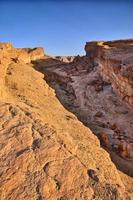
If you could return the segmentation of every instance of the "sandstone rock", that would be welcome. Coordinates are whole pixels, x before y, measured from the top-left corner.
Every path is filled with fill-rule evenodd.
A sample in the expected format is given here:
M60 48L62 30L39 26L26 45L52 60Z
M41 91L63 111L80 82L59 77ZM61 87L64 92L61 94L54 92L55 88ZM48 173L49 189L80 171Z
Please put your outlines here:
M102 133L104 133L100 138L103 144L110 149L110 148L118 154L119 154L118 147L122 137L127 138L128 143L131 143L132 139L133 122L132 124L133 113L132 108L128 107L132 97L131 79L126 80L123 75L122 71L127 72L132 65L132 52L133 54L132 42L130 39L129 41L101 42L90 42L86 44L86 56L81 57L79 56L75 57L72 63L66 64L67 63L62 63L54 65L53 64L51 69L49 63L43 61L43 67L39 68L38 65L38 70L42 71L46 76L47 80L52 86L55 90L58 97L65 107L67 107L70 111L74 112L83 123L92 129L94 133L98 135L103 127ZM114 135L110 138L110 134L108 137L108 133L107 129L111 129L114 131ZM105 114L101 117L95 116L96 112L101 112ZM125 98L121 99L123 94ZM127 159L126 155L124 159ZM123 135L120 137L121 133ZM127 105L124 103L127 102ZM131 168L132 174L133 172Z
M3 62L8 59L8 60L11 59L15 61L16 60L17 62L17 60L21 62L27 63L31 63L30 62L35 60L40 59L44 56L44 52L43 48L36 48L32 49L28 48L16 48L18 49L13 48L12 44L8 43L0 43L0 52L1 50L0 57L0 61Z
M132 46L133 40L117 40L119 41L99 42L94 42L86 43L85 49L86 51L86 55L90 58L95 60L99 63L101 74L104 78L106 80L107 80L112 83L113 89L120 95L123 100L127 102L128 105L133 106L132 102L133 102L132 98L133 94L133 44Z
M36 59L40 59L44 56L44 52L43 48L33 48L35 49L31 49L29 52L30 57L31 61L38 60Z
M0 49L7 50L11 50L13 47L11 43L0 43Z
M16 58L18 61L26 63L30 63L31 60L29 54L25 51L21 50L17 50L19 51L15 53L17 53Z
M14 49L6 50L1 49L0 54L1 63L0 70L0 82L1 86L0 91L0 170L0 199L4 200L17 199L37 200L35 199L58 200L64 199L71 200L91 200L96 199L109 200L113 199L120 200L128 199L133 191L123 185L126 183L121 178L119 172L111 160L108 153L101 147L98 138L92 133L90 129L84 126L73 114L66 110L63 106L69 105L69 111L81 114L87 125L95 119L94 115L99 111L105 114L101 117L97 117L97 123L102 123L109 128L108 121L112 125L116 119L114 117L116 106L112 102L112 98L117 101L117 106L124 107L124 104L120 105L119 101L111 89L111 85L103 85L103 90L100 92L96 92L94 86L90 84L93 80L102 80L101 76L95 65L89 64L91 60L86 57L78 57L77 61L66 63L52 57L47 56L43 56L42 50ZM132 125L128 126L132 118L132 112L127 108L128 112L121 117L117 126L120 130L125 128L126 133L130 136L130 129ZM128 183L131 187L132 181L127 176ZM7 61L3 60L3 53ZM123 127L122 124L126 124L127 128ZM56 90L52 90L53 84ZM103 138L106 138L106 130ZM92 130L94 126L90 123ZM61 99L59 100L59 93ZM110 146L110 139L108 141Z
M110 147L110 138L108 134L106 133L108 132L101 132L100 134L99 132L99 137L101 142L103 146Z
M118 150L121 156L124 157L129 158L133 158L133 144L132 143L130 144L123 140L123 142L122 140L118 147Z
M62 61L60 62L68 63L73 62L73 61L75 57L73 56L55 56L56 59Z

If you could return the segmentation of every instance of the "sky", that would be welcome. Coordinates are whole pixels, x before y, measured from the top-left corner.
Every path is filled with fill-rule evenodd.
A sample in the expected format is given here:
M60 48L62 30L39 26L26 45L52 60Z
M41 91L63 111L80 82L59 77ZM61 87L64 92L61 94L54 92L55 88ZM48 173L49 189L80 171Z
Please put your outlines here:
M86 41L99 40L111 40L120 39L133 38L133 0L0 0L0 42L11 42L16 47L43 47L46 53L50 55L81 55L85 54L84 48Z

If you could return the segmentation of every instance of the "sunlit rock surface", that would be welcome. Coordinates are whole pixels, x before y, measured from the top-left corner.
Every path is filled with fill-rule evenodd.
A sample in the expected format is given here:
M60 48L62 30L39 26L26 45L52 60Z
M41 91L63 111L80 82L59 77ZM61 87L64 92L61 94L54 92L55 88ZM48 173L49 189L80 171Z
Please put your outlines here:
M88 56L80 57L51 57L44 54L43 49L39 48L31 49L16 49L10 44L1 44L0 45L0 137L0 200L16 199L39 200L92 200L96 199L107 200L124 200L133 198L133 182L132 178L122 172L118 171L114 163L111 161L110 156L101 146L106 146L108 150L114 150L119 157L121 164L125 170L125 165L122 161L126 162L127 172L131 177L132 173L131 165L132 163L132 149L131 143L132 117L132 111L126 104L122 102L118 95L113 92L111 81L105 81L102 75L102 70L99 69L101 65L94 62ZM84 126L82 122L89 127ZM99 139L94 135L98 135Z

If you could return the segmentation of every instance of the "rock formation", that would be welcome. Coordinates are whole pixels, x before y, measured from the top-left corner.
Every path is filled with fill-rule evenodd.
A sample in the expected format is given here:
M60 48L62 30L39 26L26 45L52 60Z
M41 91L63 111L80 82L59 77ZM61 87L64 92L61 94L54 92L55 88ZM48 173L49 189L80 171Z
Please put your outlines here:
M122 171L126 171L131 177L133 173L132 168L132 142L131 144L133 126L132 122L133 116L132 108L128 107L119 97L119 87L117 90L115 83L116 79L112 79L112 75L109 76L106 72L108 67L113 71L113 66L105 66L105 73L102 67L107 64L101 58L98 52L94 57L93 51L99 47L92 48L92 51L87 50L87 55L82 57L52 57L45 55L42 48L28 49L16 49L10 44L1 43L0 46L0 142L0 200L21 200L25 199L30 200L129 200L133 199L133 179L122 172L119 172L110 157L114 152L121 165ZM127 172L122 161L125 161ZM110 155L103 149L104 146ZM99 51L101 55L104 50ZM113 49L110 50L112 56ZM131 86L129 82L127 87ZM115 90L113 92L112 86ZM82 121L80 122L77 117Z
M85 48L86 50L86 55L97 62L100 66L101 74L104 79L110 82L111 82L113 88L116 93L118 93L121 98L133 107L133 40L129 40L125 41L121 40L120 41L102 42L95 42L87 43ZM91 52L91 55L88 53Z

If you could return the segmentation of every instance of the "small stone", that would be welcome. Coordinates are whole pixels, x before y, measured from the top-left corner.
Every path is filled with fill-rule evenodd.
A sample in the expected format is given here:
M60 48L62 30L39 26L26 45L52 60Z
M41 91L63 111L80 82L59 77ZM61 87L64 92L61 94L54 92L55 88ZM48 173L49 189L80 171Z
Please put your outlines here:
M102 117L103 115L104 114L100 111L98 111L95 115L95 117Z

